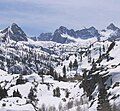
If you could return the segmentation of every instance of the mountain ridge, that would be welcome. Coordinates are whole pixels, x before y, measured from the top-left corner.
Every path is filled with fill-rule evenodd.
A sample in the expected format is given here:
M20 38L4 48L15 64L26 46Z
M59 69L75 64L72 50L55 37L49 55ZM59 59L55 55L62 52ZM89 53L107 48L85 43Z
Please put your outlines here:
M105 36L101 34L96 28L92 26L88 28L84 28L79 30L69 29L63 26L61 26L52 33L51 34L49 37L48 35L45 39L45 35L49 34L48 33L40 34L40 36L35 38L40 38L37 40L46 41L53 41L59 43L65 43L76 42L74 41L69 39L67 36L63 38L62 35L64 34L65 36L65 34L72 37L76 39L80 38L81 39L87 39L91 38L96 37L99 42L101 38L101 37ZM108 30L112 30L114 32L110 34L108 38L110 40L119 39L120 37L120 29L117 27L112 23L111 23L103 30L107 33ZM44 39L44 40L42 39L43 37Z
M84 28L79 30L69 29L63 26L61 26L52 33L50 32L46 33L42 33L37 37L28 37L22 29L23 28L19 27L16 23L14 23L10 26L9 26L3 30L0 31L0 33L4 35L3 39L6 39L8 35L12 40L13 40L17 42L20 41L28 41L28 38L30 38L35 41L51 41L64 44L64 43L77 42L73 40L74 39L81 39L86 40L84 39L95 38L93 37L97 38L98 41L101 41L99 40L105 36L100 32L108 33L109 29L110 30L113 32L109 34L107 39L112 40L117 39L115 40L119 40L120 38L120 29L117 27L112 23L105 28L104 30L100 31L96 29L96 28L92 26L88 28ZM67 37L69 36L73 39L71 39ZM67 35L65 36L63 38L63 35Z

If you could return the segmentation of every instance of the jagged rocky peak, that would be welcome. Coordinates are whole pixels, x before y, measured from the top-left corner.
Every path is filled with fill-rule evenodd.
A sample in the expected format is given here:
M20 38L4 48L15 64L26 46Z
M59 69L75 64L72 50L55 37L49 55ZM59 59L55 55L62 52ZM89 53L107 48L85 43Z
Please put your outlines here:
M92 32L94 32L99 31L93 26L92 26L88 28L85 28L85 30Z
M77 36L76 35L76 31L72 29L71 28L68 32L68 36L69 35L76 38Z
M68 29L66 27L62 26L61 27L60 25L59 30L64 33L67 32Z
M88 28L88 30L95 31L96 31L96 28L92 26L93 27Z
M112 22L107 28L109 30L113 30L114 31L120 28L116 27Z
M68 30L66 27L62 26L61 26L57 29L56 30L54 33L65 34L67 34Z
M67 34L71 36L76 37L76 32L72 29L70 29L70 30L63 26L61 26L57 29L56 30L54 33L54 34L58 33L56 34Z
M62 37L61 35L64 34L66 34L74 38L89 39L87 38L97 37L99 41L100 37L100 35L98 31L95 27L85 28L80 30L74 31L76 30L70 29L70 30L63 26L60 27L60 28L55 31L53 35L53 40L52 38L53 41L63 43L63 41L66 41L67 39Z
M81 30L78 30L76 31L77 37L84 39L92 38L93 37L98 37L96 38L100 37L100 35L98 31L95 27L91 27L89 28L85 28Z
M90 32L93 36L100 36L100 34L99 34L97 29L96 28L92 26L93 27L88 28L88 32L89 30Z
M11 29L14 34L20 34L22 36L27 36L21 28L15 23L14 22L11 26Z
M18 28L19 27L16 23L12 23L11 28L13 27L14 29L14 27Z
M97 29L94 27L93 26L89 28L85 28L80 30L77 30L77 31L73 29L69 29L64 26L60 26L59 28L55 30L53 34L51 33L42 33L38 36L40 37L37 37L37 40L45 41L49 41L49 40L60 43L64 43L68 42L66 43L73 42L73 40L68 37L70 36L74 38L89 39L87 38L97 37L98 41L100 39L100 35ZM64 35L65 34L67 35Z
M4 34L5 34L6 38L8 35L9 34L10 39L14 40L15 41L27 41L27 36L21 28L15 23L14 23L9 27L8 27L2 31L0 32Z
M111 33L109 38L107 39L111 41L116 40L120 40L120 29L117 27L112 23L106 28L109 30L113 30L113 32Z

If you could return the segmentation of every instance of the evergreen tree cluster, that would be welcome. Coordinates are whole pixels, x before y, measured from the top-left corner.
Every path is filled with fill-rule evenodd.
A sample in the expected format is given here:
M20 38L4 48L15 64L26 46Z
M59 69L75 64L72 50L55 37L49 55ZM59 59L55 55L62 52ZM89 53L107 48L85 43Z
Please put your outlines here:
M22 98L22 96L18 90L18 88L16 92L14 89L13 96L13 97L17 97Z
M20 75L16 82L16 85L20 84L24 84L28 81L25 79L24 80L22 75Z
M78 68L78 62L76 58L74 62L73 61L73 64L71 60L69 64L70 72L72 69L77 70Z
M60 97L61 93L60 95L60 88L58 86L57 88L53 90L53 96L58 97Z

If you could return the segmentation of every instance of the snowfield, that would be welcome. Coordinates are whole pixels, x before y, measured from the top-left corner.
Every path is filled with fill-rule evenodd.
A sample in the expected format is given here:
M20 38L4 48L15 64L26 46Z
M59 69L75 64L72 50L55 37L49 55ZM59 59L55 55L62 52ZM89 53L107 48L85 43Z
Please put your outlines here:
M30 39L27 41L22 41L16 42L12 40L8 41L6 45L0 38L1 45L0 43L0 102L0 111L107 111L106 108L110 111L115 111L113 108L118 108L116 111L120 111L119 107L120 105L120 41L111 41L113 42L107 40L113 32L113 30L101 31L101 41L97 41L96 37L84 40L80 39L76 39L66 34L63 34L62 37L70 39L76 42L67 43L63 44L51 41L34 41ZM3 40L2 34L0 36ZM110 106L112 110L109 110ZM105 105L101 104L104 103Z

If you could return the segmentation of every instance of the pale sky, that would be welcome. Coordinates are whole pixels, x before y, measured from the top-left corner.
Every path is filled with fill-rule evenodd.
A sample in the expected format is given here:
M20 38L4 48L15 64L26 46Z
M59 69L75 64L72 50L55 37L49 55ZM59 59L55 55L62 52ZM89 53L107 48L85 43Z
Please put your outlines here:
M62 25L67 27L69 29L73 28L74 29L80 29L84 27L87 27L94 26L99 29L102 29L110 24L111 22L120 27L120 0L0 0L0 29L4 28L12 24L13 22L16 23L24 29L25 33L32 36L37 36L42 32L54 32L55 29Z

